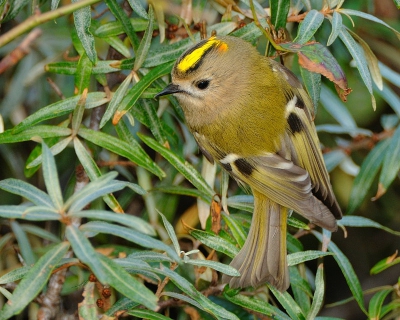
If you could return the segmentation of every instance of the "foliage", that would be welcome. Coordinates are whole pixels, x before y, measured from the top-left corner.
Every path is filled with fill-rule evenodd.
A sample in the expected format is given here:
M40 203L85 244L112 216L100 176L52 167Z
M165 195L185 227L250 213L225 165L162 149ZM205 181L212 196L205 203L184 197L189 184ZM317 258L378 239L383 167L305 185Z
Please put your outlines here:
M230 34L256 44L260 50L280 59L299 74L317 109L317 128L324 143L324 156L340 201L349 213L339 222L340 228L367 227L385 231L397 240L400 233L368 217L351 215L362 213L372 189L377 187L374 203L384 203L396 195L393 185L399 183L400 149L400 79L397 48L400 37L398 22L384 22L362 1L327 1L289 0L271 1L270 20L266 14L267 1L194 1L84 0L68 3L33 1L0 1L2 32L0 38L2 102L0 108L2 129L0 135L1 176L0 237L1 272L0 283L0 319L8 319L38 304L37 312L39 319L49 319L58 314L60 299L79 291L83 301L76 301L76 311L82 319L117 318L123 315L146 319L195 318L214 319L251 319L265 316L277 319L323 319L324 299L331 274L324 274L324 261L334 258L359 309L370 319L391 319L400 313L399 283L389 283L364 292L358 276L349 258L325 230L321 232L293 216L289 218L288 244L291 287L289 292L281 293L268 285L255 289L232 290L218 282L218 274L238 275L238 271L227 265L243 244L249 228L252 197L244 194L234 183L228 185L227 176L198 156L195 142L184 125L182 111L172 96L155 101L154 96L165 86L174 62L180 54L200 39L199 27L201 19L208 18L205 33ZM396 254L377 263L370 271L374 274L398 267L400 260ZM299 239L308 234L321 243L321 250L307 249ZM367 306L364 293L374 293ZM344 185L355 176L351 191ZM316 259L319 267L313 269L309 262ZM205 230L196 229L199 219ZM370 30L361 32L366 22ZM51 88L43 79L50 77ZM377 40L383 33L387 41ZM357 70L349 68L350 59ZM351 106L361 107L357 114ZM340 178L338 172L343 172L347 178Z

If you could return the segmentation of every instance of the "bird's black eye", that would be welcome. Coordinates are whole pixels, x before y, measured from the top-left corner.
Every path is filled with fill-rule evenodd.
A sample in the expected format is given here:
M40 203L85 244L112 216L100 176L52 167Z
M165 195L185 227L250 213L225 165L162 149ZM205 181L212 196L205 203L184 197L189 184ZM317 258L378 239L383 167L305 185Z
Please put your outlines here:
M196 87L202 90L206 89L209 85L210 81L208 80L200 80L200 81L196 83Z

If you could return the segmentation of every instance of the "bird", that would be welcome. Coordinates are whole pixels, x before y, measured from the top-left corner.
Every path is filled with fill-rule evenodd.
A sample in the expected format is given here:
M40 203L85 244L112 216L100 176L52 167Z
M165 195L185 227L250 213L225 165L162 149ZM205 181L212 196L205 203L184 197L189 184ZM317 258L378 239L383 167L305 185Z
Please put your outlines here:
M239 183L250 187L254 197L254 208L249 233L243 246L230 265L239 271L240 276L222 275L222 282L233 288L257 287L267 282L282 293L290 287L287 259L286 238L288 213L293 210L314 224L331 231L337 231L337 220L341 219L342 212L333 192L328 173L326 169L314 123L314 108L311 99L299 80L289 69L271 58L261 55L253 45L241 38L230 36L213 36L197 43L183 53L176 61L171 72L171 82L156 97L171 94L176 97L184 112L186 124L206 159L212 163L216 162Z

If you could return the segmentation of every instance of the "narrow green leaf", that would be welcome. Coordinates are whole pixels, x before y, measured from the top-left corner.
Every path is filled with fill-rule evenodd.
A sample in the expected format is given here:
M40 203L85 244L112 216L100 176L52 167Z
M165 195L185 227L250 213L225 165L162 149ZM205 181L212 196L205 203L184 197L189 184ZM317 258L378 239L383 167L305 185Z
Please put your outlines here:
M97 319L99 315L98 315L96 302L95 295L96 287L96 283L92 282L88 282L84 285L82 296L85 298L79 303L78 307L79 319L88 319L92 320Z
M128 310L135 307L139 305L139 303L133 301L125 297L120 299L109 309L108 309L105 315L112 317L114 316L117 311L124 310Z
M314 109L314 114L316 114L320 97L321 87L321 74L319 73L312 72L304 68L300 68L301 76L303 80L305 86L310 96L313 103Z
M339 34L339 33L342 28L342 17L335 9L333 12L333 17L331 20L332 30L327 42L327 46L330 46L336 39Z
M88 54L83 54L80 58L78 62L77 68L75 76L75 87L78 93L78 94L82 94L84 90L85 89L89 87L90 82L90 78L92 71L93 64L87 55Z
M279 320L289 320L292 319L276 307L262 300L239 294L233 296L228 294L225 289L224 293L224 297L229 301L235 304L254 311Z
M358 16L360 17L383 25L395 33L395 34L398 38L400 41L400 32L393 28L383 21L375 16L367 13L355 10L349 9L340 9L339 12L342 13L350 15ZM395 0L397 1L399 0Z
M302 263L306 261L317 259L328 255L332 255L332 253L314 250L309 250L305 251L289 254L287 257L288 262L288 266L293 266Z
M170 247L159 240L152 238L145 234L133 231L131 228L124 227L104 222L94 221L85 224L80 227L80 230L84 232L100 233L111 234L115 236L120 237L146 248L154 249L167 252L169 256L175 259L176 261L179 260L179 253L177 256L175 253Z
M186 161L176 154L169 149L163 146L153 139L145 136L141 134L137 134L140 138L144 142L150 147L154 150L158 152L172 165L188 180L198 189L209 196L211 201L214 194L214 192L201 175L201 174Z
M105 0L106 5L108 6L111 12L122 25L124 31L128 37L130 41L135 52L139 46L139 41L135 31L128 17L118 2L114 0Z
M102 176L102 174L99 168L94 160L78 138L76 136L74 139L74 148L78 158L88 176L91 181L93 181ZM103 195L103 199L111 209L115 212L124 212L121 206L118 202L114 195L110 194Z
M77 73L77 69L78 63L75 61L61 61L63 62L50 63L45 66L45 71L59 74L70 75L74 75ZM101 60L96 63L92 68L92 75L100 75L109 73L113 72L117 72L121 70L121 65L120 61L116 60L104 60L106 61Z
M390 143L386 151L384 156L382 168L379 179L380 188L379 189L379 196L383 195L387 189L393 181L397 176L400 169L400 126L398 126L393 135L390 139Z
M72 132L70 128L64 128L56 126L39 125L34 127L28 128L21 132L14 134L13 129L8 130L0 134L0 144L9 143L13 143L17 142L28 141L35 137L47 138L56 137L68 136Z
M188 264L192 264L192 265L208 267L220 272L221 272L230 276L240 276L240 273L234 268L228 265L215 261L206 260L192 259L185 259L184 262Z
M91 22L91 10L90 5L79 9L73 12L75 28L76 28L77 34L86 53L89 58L94 65L97 61L97 53L95 47L95 43L94 38L90 30ZM72 2L77 2L77 0L73 0Z
M0 278L0 284L7 284L13 282L15 282L23 278L29 271L32 267L33 266L25 266L18 268L11 271L5 274L1 277Z
M102 38L114 36L117 36L125 32L122 25L120 21L111 21L113 22L108 22L103 24L97 28L94 34L98 37ZM148 19L140 18L131 18L130 21L133 27L136 32L145 31L147 27L148 23Z
M352 56L355 62L361 76L371 96L372 103L374 111L376 108L376 102L373 93L372 83L371 76L370 72L367 66L368 66L364 53L360 48L360 47L353 38L347 30L345 26L343 26L339 34L340 38L347 48Z
M167 292L163 291L161 295L172 297L172 298L181 300L190 304L196 307L201 310L204 310L204 308L196 301L185 295L173 292Z
M155 102L150 100L146 100L142 99L141 101L141 105L145 114L146 114L146 117L149 121L149 127L151 131L156 139L160 144L165 145L168 141L161 121L157 114L155 104Z
M126 124L122 121L120 121L115 128L118 135L122 140L129 144L130 149L132 153L136 155L136 163L142 167L155 174L159 177L163 177L166 175L149 156L143 149L137 141L129 130Z
M132 57L131 53L124 43L119 37L115 36L108 36L110 37L105 37L103 38L105 42L106 42L114 49L118 52L124 57L126 58L130 58Z
M270 3L271 15L271 21L274 26L277 31L281 28L286 28L287 18L290 6L290 0L278 0L276 1L271 1Z
M360 308L366 314L366 310L364 305L364 301L363 292L360 283L356 274L349 260L337 246L331 240L328 245L328 250L334 254L333 256L340 268L352 293ZM323 240L322 234L314 230L310 232L312 232L321 243Z
M339 222L338 220L338 224L341 225L348 227L371 227L380 229L385 231L394 235L400 236L400 232L399 231L395 231L376 222L370 219L363 217L357 216L345 215Z
M323 267L323 263L318 266L315 282L316 290L315 290L313 299L309 313L307 315L307 320L314 320L320 311L322 307L324 298L325 288Z
M114 212L105 211L101 210L83 210L85 211L73 212L69 213L69 216L74 217L84 217L84 218L100 220L116 222L129 227L142 233L152 236L156 236L155 229L147 222L142 219L132 215L126 214L118 214Z
M232 258L233 258L238 254L239 250L239 248L238 248L231 243L226 240L211 233L205 231L197 230L192 230L188 233L193 237L209 247L225 254Z
M280 292L272 286L268 285L269 288L273 294L286 311L291 318L294 319L304 320L305 319L305 315L303 313L301 309L291 296L290 296L288 292Z
M135 261L140 260L147 262L174 262L174 260L164 254L158 252L146 251L138 251L129 255L126 259L131 259Z
M175 251L178 256L180 256L181 252L180 246L174 229L170 222L167 219L162 213L158 211L158 213L161 217L163 221L164 226L169 236L169 237L173 244Z
M377 274L395 265L400 263L400 257L396 257L397 255L397 251L395 254L391 256L381 260L372 267L370 271L370 274L373 275Z
M358 43L359 43L363 50L365 55L366 60L368 64L368 67L370 71L372 79L380 91L383 87L383 82L381 73L379 67L379 61L372 50L371 49L367 42L362 39L359 35L348 28L346 28L347 30Z
M23 230L28 233L35 235L43 239L56 243L60 243L62 241L52 233L44 229L37 226L28 224L23 224L25 225L21 225L22 230Z
M151 70L137 83L128 91L125 97L121 102L119 108L118 107L119 116L116 120L118 121L123 115L131 109L140 97L146 88L148 88L151 84L153 82L158 78L170 73L172 69L173 63L170 62L165 64L159 65Z
M400 0L393 0L398 10L399 8L400 10Z
M328 172L330 172L338 166L347 156L345 152L343 150L337 149L338 150L333 150L327 153L324 153L323 155L326 168L327 168Z
M11 193L19 195L24 198L39 206L46 206L52 208L53 204L50 197L46 193L32 185L25 182L17 179L10 178L0 181L0 188Z
M43 163L42 167L44 180L48 193L56 209L60 210L63 205L63 199L59 181L57 169L54 157L51 153L51 151L43 141L42 145Z
M348 110L344 104L336 95L332 93L332 91L325 86L322 86L321 91L321 103L324 107L335 119L339 123L345 128L356 129L357 125L353 117Z
M393 292L393 289L384 289L374 294L369 303L368 313L369 319L379 320L381 318L380 315L382 310L382 306L386 297L392 292Z
M128 313L128 314L142 319L157 320L172 320L172 319L161 314L150 310L140 309L132 309L126 312Z
M103 127L109 119L110 120L118 108L121 102L126 95L128 88L132 81L133 74L129 73L128 75L120 85L113 95L103 116L100 123L100 128L104 128Z
M161 186L151 189L150 192L160 192L173 194L189 196L197 198L200 198L205 201L209 201L209 197L202 192L196 189L183 187L179 186L175 186L171 185L172 186Z
M72 136L70 136L63 139L62 139L51 147L50 150L52 155L54 156L62 152L69 144L72 140ZM43 160L43 157L41 153L40 155L28 163L27 162L26 168L29 169L34 168L41 164Z
M68 114L74 110L78 102L82 95L78 95L52 104L48 106L40 108L40 109L31 115L26 118L16 126L12 129L12 133L16 134L29 129L33 130L32 126L33 126L40 122L62 116ZM104 92L94 92L88 94L86 99L86 103L85 107L88 109L91 109L106 103L108 100ZM71 129L65 128L60 128L60 130L66 131Z
M309 11L306 16L305 18L301 23L298 30L297 35L297 37L292 41L297 43L304 44L310 40L318 29L319 29L322 24L324 20L324 15L318 11L314 9L310 11Z
M316 126L317 132L324 132L342 134L348 134L354 137L355 136L359 135L372 136L372 131L366 129L360 128L345 127L341 125L329 124L323 124L325 125L320 125Z
M133 162L136 163L157 176L161 178L165 176L165 173L153 162L149 164L148 158L148 154L144 158L143 153L137 154L129 143L112 136L105 133L84 128L80 128L78 135L87 140L110 151L120 155L127 158Z
M244 244L247 237L247 235L243 228L242 223L231 215L224 213L223 212L222 217L223 219L228 226L233 236L239 245L240 249Z
M120 266L108 258L97 253L91 245L87 238L83 234L80 230L70 224L66 229L66 237L70 242L76 256L91 269L101 283L110 285L129 298L146 306L151 309L155 309L157 299L151 291L131 276Z
M136 71L140 69L145 59L148 54L152 38L154 26L154 14L152 5L150 3L149 8L148 19L148 25L138 48L136 52L136 56L133 70Z
M400 73L397 72L393 70L384 64L380 62L379 63L379 67L381 71L383 77L390 82L396 86L400 87Z
M57 264L69 249L69 245L66 241L55 246L39 259L35 265L28 272L15 289L11 298L4 306L0 314L0 319L3 320L8 319L12 316L21 312L38 294L46 284L51 275L51 273Z
M149 19L149 17L141 1L139 0L128 0L129 5L130 5L134 12L142 18L147 19ZM139 31L141 31L142 30L137 30ZM134 29L136 30L138 29Z
M347 214L351 214L360 206L373 182L378 171L381 167L383 161L388 147L390 143L390 138L385 140L381 141L370 151L368 155L364 160L362 164L359 172L354 181L347 210Z
M8 300L12 299L12 294L7 290L1 286L0 287L0 293L4 295L4 298L5 296Z
M10 224L13 233L18 243L19 250L26 265L32 265L36 262L37 258L28 239L26 232L21 228L20 224L16 221L11 221Z
M377 92L390 106L396 114L398 120L400 117L400 98L390 87L390 86L385 83L384 83L381 91L377 91Z
M154 272L162 274L170 278L171 281L181 290L200 304L205 311L213 315L218 319L222 319L239 320L239 318L234 314L228 311L222 307L214 303L209 299L205 297L202 293L198 292L194 286L187 280L175 272L166 268L161 269L154 269Z
M0 217L11 219L22 219L35 221L58 220L60 219L60 215L55 210L48 207L33 207L19 206L5 205L0 207Z

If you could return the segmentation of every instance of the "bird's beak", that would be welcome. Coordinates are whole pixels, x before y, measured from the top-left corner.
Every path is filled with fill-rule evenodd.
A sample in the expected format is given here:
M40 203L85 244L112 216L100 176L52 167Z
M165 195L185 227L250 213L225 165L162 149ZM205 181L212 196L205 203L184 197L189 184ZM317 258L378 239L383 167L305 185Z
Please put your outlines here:
M155 96L156 98L162 96L175 93L183 92L183 90L178 85L171 83L160 92Z

